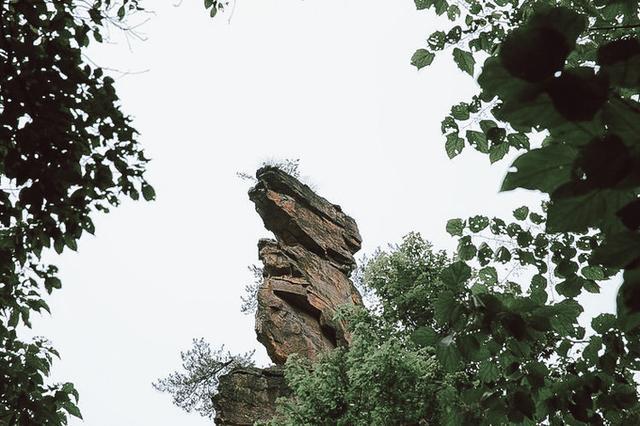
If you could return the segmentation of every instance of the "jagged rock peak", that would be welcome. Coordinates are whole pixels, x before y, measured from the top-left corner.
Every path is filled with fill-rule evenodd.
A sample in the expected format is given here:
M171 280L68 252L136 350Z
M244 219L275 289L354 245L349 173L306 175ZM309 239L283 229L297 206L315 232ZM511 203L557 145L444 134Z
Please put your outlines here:
M355 221L344 213L340 207L319 196L295 178L274 167L265 167L257 171L258 182L248 193L266 227L274 233L276 240L264 239L258 243L259 257L264 266L264 280L257 293L256 332L258 340L264 345L272 361L277 364L283 364L290 354L296 353L314 360L319 354L350 342L350 337L345 324L334 319L338 307L347 304L362 304L361 296L349 279L349 275L355 264L353 254L360 248L361 238Z
M268 166L259 169L256 174L257 183L249 192L249 197L255 204L257 211L262 218L266 228L274 234L279 243L283 246L301 245L311 252L332 262L335 266L349 274L355 266L354 254L360 249L362 240L355 221L343 212L339 205L333 204L318 195L306 185L276 167Z

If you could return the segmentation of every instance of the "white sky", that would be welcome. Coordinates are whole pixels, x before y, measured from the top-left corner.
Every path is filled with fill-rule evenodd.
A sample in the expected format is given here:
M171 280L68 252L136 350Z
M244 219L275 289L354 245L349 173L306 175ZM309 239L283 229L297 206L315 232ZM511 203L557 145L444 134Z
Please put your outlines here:
M145 3L157 13L142 29L149 40L132 43L132 52L124 42L94 48L90 57L103 66L128 70L151 70L116 80L124 111L132 115L151 162L148 175L159 197L155 203L127 202L107 215L96 217L97 237L83 236L77 253L67 253L52 260L59 265L64 287L50 298L53 315L35 321L35 332L51 339L63 358L55 363L54 378L74 382L81 393L80 406L86 422L71 422L93 426L132 425L211 425L210 421L172 406L168 395L156 392L150 384L179 366L179 351L189 348L192 337L201 337L238 353L256 348L258 362L268 358L254 338L253 319L239 313L240 296L251 277L246 266L257 261L257 238L268 235L246 194L248 184L235 177L235 171L251 171L268 158L301 158L302 170L328 200L340 204L357 222L364 240L363 253L398 240L409 231L418 230L438 248L454 249L455 242L443 231L447 219L483 213L508 217L513 209L525 203L535 204L537 195L521 191L498 195L497 190L510 162L505 160L490 168L487 157L468 151L452 162L446 157L439 123L453 103L470 98L477 84L457 70L448 52L425 71L418 72L408 63L411 55L439 25L429 14L417 12L412 1L354 0L240 0L230 24L225 16L209 19L201 1L185 1L179 8L165 0ZM612 307L612 288L598 302Z

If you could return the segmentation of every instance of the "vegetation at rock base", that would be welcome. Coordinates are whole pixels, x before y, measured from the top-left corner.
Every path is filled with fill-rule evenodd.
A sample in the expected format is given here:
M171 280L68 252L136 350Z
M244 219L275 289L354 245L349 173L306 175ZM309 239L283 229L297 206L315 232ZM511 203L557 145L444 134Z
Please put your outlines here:
M53 358L59 356L44 337L29 341L20 340L19 327L30 327L30 317L34 312L49 311L44 295L62 287L55 265L43 264L41 254L50 248L61 254L65 249L77 250L77 243L84 232L94 233L92 218L97 211L108 212L110 206L117 206L122 198L153 200L155 193L143 176L147 161L137 141L137 133L128 117L121 111L113 80L102 68L89 64L84 53L91 41L102 43L111 27L125 29L128 18L142 11L137 0L110 1L42 0L2 0L0 4L0 423L10 425L66 425L68 415L82 417L76 404L79 396L72 383L52 384L47 379Z
M241 355L236 355L224 350L224 346L212 350L209 344L202 339L194 339L192 348L180 353L184 372L174 372L165 378L160 379L153 384L154 389L171 394L173 403L187 412L194 411L203 416L213 418L215 413L212 398L216 391L219 381L219 377L227 373L234 368L241 367L253 366L253 352L246 353Z

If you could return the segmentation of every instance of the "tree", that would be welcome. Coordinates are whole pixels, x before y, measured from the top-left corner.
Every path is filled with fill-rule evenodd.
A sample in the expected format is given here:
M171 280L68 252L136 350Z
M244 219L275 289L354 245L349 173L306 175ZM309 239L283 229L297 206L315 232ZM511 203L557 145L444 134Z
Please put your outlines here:
M175 371L168 376L153 383L153 387L157 390L170 393L174 404L187 412L195 411L199 414L212 419L215 414L212 397L216 392L219 381L219 377L226 374L234 368L241 367L253 366L253 352L237 355L225 352L223 346L212 351L210 345L202 339L193 339L193 345L191 349L180 353L184 372Z
M126 29L127 18L142 10L137 0L98 0L92 1L70 0L1 0L0 5L0 335L0 423L10 425L66 425L68 414L81 417L77 406L78 394L71 383L51 384L46 381L55 351L43 337L28 343L20 339L18 331L21 326L30 327L30 314L49 309L43 295L61 287L55 266L43 264L40 257L44 249L52 248L59 254L67 248L75 250L83 232L94 233L92 218L96 211L108 212L110 206L117 206L123 197L154 199L154 190L143 178L147 161L137 141L137 132L131 125L131 119L121 112L113 80L101 68L88 63L83 52L92 39L101 43L110 26Z
M409 424L444 424L453 413L462 411L463 401L451 399L452 388L473 388L472 377L464 369L447 373L439 361L434 347L417 345L416 335L426 326L440 328L431 309L431 315L419 314L417 318L414 306L433 306L443 286L438 277L452 262L441 252L434 252L431 247L419 234L412 233L404 237L401 244L390 247L389 251L379 251L363 264L359 286L371 295L373 307L367 310L361 307L344 309L340 314L350 323L352 342L349 348L339 348L321 357L315 364L296 356L290 357L286 365L286 379L292 391L292 397L280 401L279 414L269 425L364 425ZM464 419L471 425L480 420L470 411Z

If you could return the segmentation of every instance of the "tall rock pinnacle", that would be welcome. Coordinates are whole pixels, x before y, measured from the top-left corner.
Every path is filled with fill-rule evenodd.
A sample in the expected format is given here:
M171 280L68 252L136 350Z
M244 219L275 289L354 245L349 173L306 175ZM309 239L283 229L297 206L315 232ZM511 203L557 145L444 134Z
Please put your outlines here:
M314 193L310 188L291 176L274 167L265 167L257 171L258 183L249 191L249 195L268 230L272 231L277 240L260 240L258 245L260 258L264 266L264 281L258 292L258 309L256 315L256 331L258 339L265 347L274 364L283 364L291 353L296 353L313 360L321 352L349 343L349 337L344 324L333 320L337 307L346 304L362 304L361 297L347 276L355 266L353 254L360 249L361 239L355 221L341 211L340 207L331 203Z
M275 398L288 395L282 367L288 356L295 353L313 360L321 353L351 342L345 324L334 319L338 307L345 304L362 305L361 296L348 277L356 263L353 256L360 248L361 240L356 223L337 206L319 196L306 185L276 167L263 167L256 172L257 183L248 193L265 225L274 235L275 239L263 239L258 242L259 257L263 264L263 281L257 293L256 332L257 338L265 347L271 359L277 366L264 369L254 368L238 368L221 377L218 393L214 398L217 425L252 425L255 421L268 419L275 415Z

